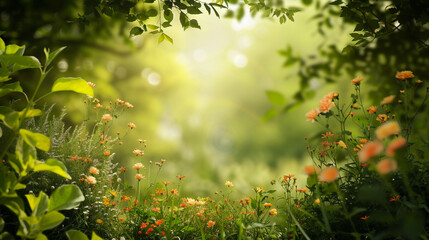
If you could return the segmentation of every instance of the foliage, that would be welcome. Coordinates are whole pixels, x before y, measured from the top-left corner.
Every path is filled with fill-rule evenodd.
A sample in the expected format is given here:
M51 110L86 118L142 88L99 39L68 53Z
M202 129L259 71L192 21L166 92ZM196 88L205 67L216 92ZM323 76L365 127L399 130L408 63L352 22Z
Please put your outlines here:
M40 98L36 100L38 90L48 72L49 64L62 49L51 52L45 49L45 64L43 68L37 58L30 56L24 56L25 46L7 45L0 38L0 72L1 96L15 92L19 93L24 96L27 103L24 109L18 110L4 106L0 106L1 132L2 147L0 153L1 162L0 167L1 184L0 189L0 207L9 209L18 219L19 227L16 233L7 232L4 227L3 212L1 217L2 227L2 238L11 238L11 233L26 239L48 239L42 232L56 227L63 222L65 216L58 211L71 209L77 207L84 198L79 188L73 185L64 185L57 188L49 197L41 190L36 197L33 193L22 196L22 191L27 187L25 183L33 175L39 172L49 171L67 179L71 179L64 164L56 159L51 158L44 160L38 160L38 154L37 149L44 152L48 152L52 144L48 136L21 128L27 119L41 115L41 111L32 107ZM29 98L20 86L20 82L12 80L10 76L19 70L38 68L40 72L40 77L35 91ZM68 91L81 92L89 86L83 81L76 84L62 85L61 91ZM92 94L92 89L88 89L85 93ZM60 80L55 86L64 81ZM53 88L52 92L57 91Z

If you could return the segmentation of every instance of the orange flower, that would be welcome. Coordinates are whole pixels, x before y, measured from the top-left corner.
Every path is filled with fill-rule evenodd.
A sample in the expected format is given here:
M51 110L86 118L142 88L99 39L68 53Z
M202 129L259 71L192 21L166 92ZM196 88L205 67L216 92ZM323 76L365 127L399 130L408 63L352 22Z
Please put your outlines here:
M118 218L118 219L120 222L125 221L125 218Z
M380 103L380 105L388 104L391 103L396 96L395 95L391 95L389 96L384 98Z
M95 177L91 176L87 176L86 178L86 182L90 183L91 184L96 184L96 182L97 182Z
M99 174L99 170L95 167L91 166L89 170L91 174L96 174L94 175Z
M378 139L381 140L391 135L400 131L400 129L399 124L395 121L389 121L391 122L387 122L378 127L375 131L375 133Z
M87 82L88 86L93 87L96 85L97 84L95 84L91 82Z
M177 189L173 189L170 191L173 195L177 195L178 194L178 190Z
M419 84L424 83L422 82L424 81L420 80L415 81Z
M154 223L159 226L160 225L164 222L164 219L159 219L161 220L158 220Z
M319 204L320 203L320 199L319 198L315 200L314 203Z
M183 176L177 175L175 176L180 180L186 177L187 176Z
M232 182L230 181L226 181L225 184L225 186L230 187L234 186Z
M376 119L378 121L381 123L386 122L388 118L389 117L385 114L379 114Z
M316 171L317 173L320 172L320 169L314 166L310 165L306 166L304 168L304 173L308 175L311 175L315 173Z
M376 106L372 106L368 108L367 107L367 111L371 114L376 112L377 108Z
M137 170L138 170L144 167L145 166L141 163L137 163L133 165L133 168Z
M139 180L139 181L145 177L141 174L137 174L136 173L135 178Z
M105 114L102 116L102 120L104 121L108 121L112 120L112 116L109 114Z
M99 224L103 223L104 222L100 219L98 219L95 221Z
M367 220L369 217L369 216L365 216L360 218L363 220Z
M414 74L410 71L400 71L402 72L398 72L396 75L396 78L403 80L407 79L408 78L413 78L414 76Z
M273 205L270 203L264 203L264 207L269 208Z
M134 149L133 152L133 154L137 155L136 156L140 155L144 155L143 151L138 149Z
M360 139L360 141L359 139L360 143L365 144L369 141L366 139Z
M397 169L397 165L396 161L395 161L391 159L383 159L385 160L381 160L376 166L378 172L383 175L387 174L396 170Z
M347 149L347 147L345 143L344 143L341 139L338 143L339 146L345 149Z
M351 81L352 84L355 85L359 83L363 80L362 78L358 76L359 77L357 77L352 80Z
M392 157L397 149L401 148L402 147L406 144L406 139L402 137L400 137L390 142L386 150L386 156Z
M325 98L328 98L332 100L335 98L336 98L340 95L339 94L335 92L332 92L328 93L326 96L325 94Z
M108 150L104 152L105 157L106 156L109 156L110 154L110 150L109 152Z
M374 142L370 142L366 143L358 153L359 160L361 163L365 163L366 162L371 158L377 155L383 151L383 144L380 142L376 141Z
M277 210L276 209L273 209L269 210L269 215L273 215L271 216L277 215Z
M335 105L332 101L332 99L326 96L321 100L320 99L319 106L319 111L323 113L327 113L331 108L335 106Z
M339 177L339 173L337 169L334 167L328 167L324 169L323 169L320 174L319 177L319 181L324 182L332 182L338 178Z
M314 109L310 111L305 114L305 117L307 118L307 122L308 121L312 120L310 121L315 122L315 120L319 113L317 109Z
M135 124L130 122L129 124L128 122L128 127L130 127L132 129L136 128L136 125Z
M160 208L153 208L152 211L157 212L161 211L160 210Z
M127 108L133 108L134 106L128 102L125 102L125 106L127 106Z
M215 224L215 222L211 220L210 219L207 223L208 228L210 228L214 226Z

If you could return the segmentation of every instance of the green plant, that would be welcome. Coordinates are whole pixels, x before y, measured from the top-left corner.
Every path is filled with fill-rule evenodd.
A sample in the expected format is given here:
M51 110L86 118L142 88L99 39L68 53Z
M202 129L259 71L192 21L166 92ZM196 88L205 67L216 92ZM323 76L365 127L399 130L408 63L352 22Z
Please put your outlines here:
M47 239L43 231L54 228L63 222L65 216L57 211L75 208L84 200L83 194L77 186L71 185L64 185L55 190L49 198L42 190L37 197L33 194L24 195L30 208L26 208L25 200L18 191L26 188L25 181L37 172L46 171L52 172L62 177L69 179L70 177L63 163L55 159L38 160L37 149L46 152L50 150L51 143L49 138L42 134L30 131L21 127L26 119L41 115L41 110L33 108L34 104L45 96L36 99L38 91L49 71L48 67L52 61L64 48L51 52L45 48L45 63L43 67L37 58L30 56L24 56L25 47L12 44L6 46L0 37L0 97L13 92L20 93L24 96L26 103L25 108L18 110L4 106L0 106L0 120L2 120L0 135L3 143L0 152L0 175L2 180L0 184L0 204L6 207L17 216L19 224L19 228L16 234L25 239ZM35 90L29 98L21 87L19 82L12 80L10 76L19 70L37 68L41 73ZM62 91L70 91L92 95L92 90L82 78L59 78L54 83L50 93ZM3 232L2 237L11 237L11 233ZM30 216L26 212L31 212Z

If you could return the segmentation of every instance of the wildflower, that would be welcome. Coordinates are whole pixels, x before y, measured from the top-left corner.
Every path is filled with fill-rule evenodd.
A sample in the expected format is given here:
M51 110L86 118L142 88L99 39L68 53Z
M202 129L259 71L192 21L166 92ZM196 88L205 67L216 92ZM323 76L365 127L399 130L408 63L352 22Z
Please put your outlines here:
M112 120L112 116L109 114L105 114L102 116L102 120L104 121L108 121Z
M161 220L158 220L154 223L159 226L164 222L164 219L160 219Z
M270 203L264 203L264 207L269 208L273 205Z
M91 82L87 82L88 86L93 87L96 85L97 84L95 84Z
M123 166L119 169L124 172L126 171L126 167L123 167Z
M399 137L388 144L386 151L386 156L392 157L393 156L394 156L395 151L400 148L404 146L406 142L406 139L402 137Z
M277 215L277 210L276 209L273 209L269 210L269 215L273 215L271 216Z
M145 234L148 235L153 231L155 230L153 228L149 228L146 232Z
M81 178L79 179L81 182L85 181L85 178Z
M353 104L352 107L352 108L357 109L358 107L358 105L357 104Z
M109 156L110 154L110 150L109 152L108 150L104 152L105 157L106 156Z
M135 178L139 180L139 181L145 177L141 174L137 174L136 173Z
M355 112L350 112L352 113L347 113L348 116L355 117L353 116L357 113Z
M370 217L368 216L363 216L365 217L362 217L359 219L366 220Z
M424 81L420 80L415 81L419 84L424 83L422 82Z
M178 190L177 189L173 189L169 191L174 195L177 195L178 194Z
M391 103L396 96L395 95L391 95L389 96L384 98L380 103L380 105L388 104Z
M166 186L172 183L170 182L166 182L162 181L162 185L163 184Z
M400 131L400 129L399 124L395 121L389 121L391 122L387 122L380 126L375 130L375 133L378 139L381 140L395 133Z
M95 177L91 176L87 176L86 178L86 182L90 183L91 184L96 184L96 182L97 182Z
M138 170L144 167L145 166L141 163L137 163L133 165L133 168L137 170Z
M125 196L121 196L121 201L129 201L130 199L130 197Z
M116 99L117 103L122 104L124 104L124 101L120 100L121 99Z
M351 81L352 84L355 85L359 83L363 80L362 78L358 76L359 77L357 77L352 80Z
M320 99L319 106L319 111L323 113L327 113L331 108L335 106L335 104L333 103L331 98L325 96L321 101Z
M373 142L370 142L366 143L358 153L358 157L360 162L363 163L367 162L369 159L377 155L383 151L383 145L381 142L377 141Z
M386 122L388 118L389 117L385 114L379 114L376 119L378 121L381 123Z
M99 170L95 167L91 166L89 170L91 174L95 174L95 175L99 174Z
M186 177L187 176L183 176L177 175L175 176L180 180Z
M324 182L331 182L335 180L339 177L339 173L337 169L334 167L328 167L324 169L323 169L320 174L319 177L319 181Z
M214 226L215 224L215 222L211 220L210 219L207 223L208 228L210 228Z
M69 156L70 160L70 161L74 161L78 159L78 158L77 154L76 156L72 157L74 156Z
M314 202L314 203L319 204L320 203L320 199L318 197Z
M308 175L311 175L315 173L316 171L317 173L320 172L320 169L314 166L310 165L306 166L304 168L304 173Z
M135 124L130 122L129 124L128 122L128 127L130 127L132 129L136 128L136 125Z
M225 186L230 187L234 186L232 182L230 181L226 181L225 184Z
M128 102L125 102L125 106L128 108L133 108L134 106Z
M400 90L400 93L403 94L405 93L405 90Z
M392 196L389 200L389 202L391 202L399 200L399 195L395 196Z
M370 164L370 162L365 162L367 163L363 163L362 166L365 167L369 166Z
M142 150L136 149L134 149L133 152L133 154L137 155L135 156L143 155L144 154Z
M395 77L399 79L404 80L408 78L413 78L414 76L414 74L410 71L400 71L402 72L398 72Z
M371 114L376 112L377 108L376 106L372 106L368 108L367 107L367 111Z
M161 211L160 210L160 208L153 208L152 211L157 212Z
M120 222L125 221L125 218L118 218L118 219Z
M262 187L256 187L255 190L257 193L260 193L264 191L264 188Z
M316 117L318 116L319 112L317 109L312 109L314 110L311 110L305 114L305 117L307 118L307 122L308 121L312 120L310 121L315 122Z
M111 191L108 192L112 195L112 196L117 197L117 195L116 191L111 190Z
M102 108L102 105L100 103L96 103L98 104L94 107L97 108Z
M345 149L347 149L347 147L345 143L344 143L341 139L338 143L339 146Z
M104 222L100 219L98 219L95 221L99 224L103 223Z
M360 141L359 139L360 143L365 144L369 141L366 139L360 139Z
M325 94L325 98L328 98L332 100L336 98L338 98L339 94L336 92L332 92L328 93L326 96Z
M378 163L377 163L376 167L378 172L383 175L387 174L396 170L397 169L397 165L396 161L395 161L391 159L386 159L382 160Z

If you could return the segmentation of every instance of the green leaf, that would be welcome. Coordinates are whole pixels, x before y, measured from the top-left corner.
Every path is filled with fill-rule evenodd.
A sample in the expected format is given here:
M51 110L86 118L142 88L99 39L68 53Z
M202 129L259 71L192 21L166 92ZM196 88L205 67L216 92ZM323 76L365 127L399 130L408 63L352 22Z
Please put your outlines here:
M164 18L169 22L171 22L173 19L173 13L169 10L165 10L164 13Z
M6 84L0 88L0 97L1 97L8 94L12 92L23 92L23 89L21 87L19 82L18 81L13 83L7 84Z
M21 198L17 196L15 197L9 197L1 196L0 199L0 205L3 205L10 209L15 215L20 216L25 216L24 205Z
M92 232L92 235L91 240L102 240L104 239L100 237L94 232Z
M26 176L29 172L30 170L34 168L35 161L37 156L36 149L33 145L27 143L21 135L18 139L16 146L15 152L15 156L9 155L9 162L14 169L18 172L21 177Z
M49 198L42 190L39 194L39 196L37 197L33 194L29 194L25 195L27 199L29 204L32 211L32 216L40 217L44 215L48 207L49 203Z
M167 35L165 34L164 33L164 38L172 44L173 44L173 39Z
M65 210L74 208L79 206L80 202L84 201L84 197L81 191L78 186L72 185L63 185L54 191L50 198L50 201L48 211L61 210Z
M164 39L164 34L161 34L158 39L158 44L162 43L163 42L165 38Z
M3 232L4 227L5 223L3 219L3 218L0 217L0 232Z
M179 16L180 22L181 24L185 31L189 26L189 21L186 15L182 12L180 12L180 18Z
M57 55L61 53L66 47L65 45L64 47L62 47L52 52L49 52L49 49L44 49L46 58L46 66L49 66L51 62L55 59Z
M50 139L46 136L42 134L38 133L35 133L25 129L21 129L20 128L19 133L28 144L37 148L41 150L46 152L49 151L50 147Z
M130 30L130 37L140 35L145 31L140 27L136 27L138 26L134 27Z
M39 233L36 238L35 240L48 240L47 236L42 233Z
M190 25L192 28L196 28L201 29L200 25L199 25L197 20L193 19L191 20L190 21Z
M10 128L15 131L18 129L19 125L19 113L8 107L0 106L0 120L2 120L7 127Z
M279 111L277 110L279 109L271 109L267 111L261 119L261 121L265 122L272 119L273 118L277 115Z
M6 54L11 55L22 56L24 53L25 49L25 45L21 46L20 46L13 44L9 44L11 45L7 45L5 51Z
M267 89L266 94L270 102L275 105L281 106L285 105L286 102L284 97L280 92L269 90L268 91Z
M7 232L4 232L0 234L0 239L3 240L15 240L15 239L11 234Z
M66 237L67 235L68 240L89 240L87 236L85 234L78 230L70 230L66 232Z
M53 92L64 91L71 91L88 95L93 96L93 89L89 86L85 80L79 77L75 78L71 77L64 77L56 80L54 83L51 91Z
M158 11L155 9L153 8L151 9L147 12L148 17L149 16L150 17L154 17L158 15Z
M2 136L3 132L1 126L0 129L0 139Z
M0 55L0 60L7 66L13 65L12 73L23 69L35 68L39 68L42 66L41 65L38 59L32 56L28 56L8 55Z
M39 223L40 225L39 227L41 231L42 231L54 228L60 224L62 223L65 218L65 216L57 211L48 212L48 213L42 217Z
M35 117L38 116L42 115L42 111L39 109L29 109L26 114L25 118ZM25 111L24 109L23 111L19 112L19 117L21 117L22 118Z
M2 38L0 38L0 54L2 54L5 50L5 44Z
M192 14L200 14L202 13L198 8L194 7L188 7L187 9L187 13Z
M62 162L55 159L49 159L42 163L36 164L34 167L34 172L45 171L49 171L58 174L58 175L68 179L71 179L71 177L67 172L67 170L65 166Z
M147 27L152 30L156 30L159 29L159 26L151 24L146 24Z

